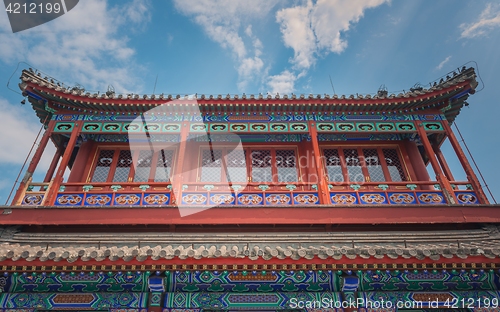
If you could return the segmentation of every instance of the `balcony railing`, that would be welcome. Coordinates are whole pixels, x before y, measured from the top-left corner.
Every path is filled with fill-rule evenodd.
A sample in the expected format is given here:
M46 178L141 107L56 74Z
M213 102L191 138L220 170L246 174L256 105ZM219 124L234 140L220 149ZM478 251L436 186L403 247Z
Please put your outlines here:
M271 184L249 182L245 185L238 184L196 183L185 184L181 186L179 199L177 199L170 183L63 183L55 193L52 199L47 198L47 194L53 194L52 183L32 183L30 180L24 192L14 206L23 206L100 207L107 206L125 207L146 206L183 205L217 206L222 205L263 206L295 205L299 206L324 204L329 205L410 205L481 204L478 196L468 181L451 181L453 191L450 195L435 181L379 182L347 183L329 183L329 202L321 202L317 184L307 182Z
M423 205L430 204L480 204L477 194L473 191L469 182L457 181L450 182L453 188L453 194L447 194L436 181L410 181L408 182L366 182L361 184L345 183L339 183L335 185L330 185L330 196L331 204L338 205L353 205L357 204L366 205L374 205L378 204L393 205L412 205L419 204Z

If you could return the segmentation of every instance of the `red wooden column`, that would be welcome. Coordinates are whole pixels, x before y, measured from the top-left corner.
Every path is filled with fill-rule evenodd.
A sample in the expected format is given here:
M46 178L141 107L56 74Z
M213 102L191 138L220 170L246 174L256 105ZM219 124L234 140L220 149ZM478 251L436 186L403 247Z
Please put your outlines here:
M316 122L310 120L308 123L309 129L309 133L311 137L311 141L313 146L314 160L315 165L316 163L316 169L318 176L318 191L321 204L330 204L330 198L327 177L324 170L323 163L321 159L321 155L318 140L318 135L316 127Z
M415 142L411 141L405 141L405 147L408 154L409 162L414 169L417 181L431 181L430 177L423 160L421 156L418 148Z
M54 203L57 193L62 182L64 173L74 149L77 139L81 132L81 122L76 122L65 150L60 163L53 180L54 181L50 189L45 201L44 205L51 205Z
M445 120L441 122L444 128L452 146L455 151L464 170L466 174L468 180L471 184L474 190L480 198L480 202L483 204L490 204L485 194L482 189L481 185L470 164L460 145L447 121Z
M421 122L415 122L418 133L430 162L436 175L437 180L439 183L443 192L444 193L449 204L456 204L457 200L454 192L449 181L444 174L436 159L432 146L427 136L427 134Z
M26 173L20 184L12 201L12 204L16 203L26 187L26 184L33 174L34 173L46 147L51 135L52 135L55 124L55 120L51 120L48 124L48 126L45 132L40 141L37 149L29 165Z
M188 137L190 130L190 122L183 122L181 127L179 148L177 160L174 170L172 185L172 191L175 198L177 205L181 204L182 193L183 177L183 172L184 160L186 156L186 146ZM172 198L171 201L172 204Z

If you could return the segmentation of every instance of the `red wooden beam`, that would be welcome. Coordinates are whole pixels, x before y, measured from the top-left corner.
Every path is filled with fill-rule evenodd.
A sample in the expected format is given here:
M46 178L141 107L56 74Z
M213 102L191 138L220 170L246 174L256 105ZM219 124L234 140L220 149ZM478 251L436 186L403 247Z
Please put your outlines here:
M467 180L471 182L473 188L477 193L481 203L487 204L489 203L488 199L483 190L480 183L471 166L459 143L447 121L446 120L441 122L444 128L452 146L459 159L460 162L463 167L465 172L466 172Z
M56 121L50 121L47 129L42 137L40 141L37 149L29 165L26 173L22 181L21 181L17 191L13 199L12 204L17 203L24 190L29 179L33 174L39 162L48 143L54 127Z
M321 204L330 204L330 198L327 177L325 173L324 167L323 163L321 159L321 154L318 141L318 135L316 127L316 123L312 121L308 121L309 133L311 138L313 149L314 158L314 162L316 169L318 177L318 192Z
M63 154L61 161L57 170L54 178L54 182L49 190L45 200L45 203L49 204L53 204L57 195L57 191L60 185L63 181L63 176L72 154L77 141L77 139L80 134L81 124L84 122L76 122L66 148Z
M174 167L174 171L172 175L173 197L175 197L170 200L180 203L182 200L182 187L184 179L183 175L184 161L186 157L186 148L187 140L190 130L190 123L184 121L181 126L180 138L179 149L177 157L176 165Z
M127 208L120 207L114 208L64 208L50 207L28 208L14 208L4 205L2 209L12 209L9 214L0 214L0 224L5 225L120 225L155 224L190 225L194 224L215 225L231 225L302 224L312 225L337 224L438 224L461 223L500 223L500 205L414 205L408 206L390 205L367 206L353 205L351 206L326 206L304 207L293 206L273 207L217 207L199 212L199 207L191 208L197 213L181 217L178 208L172 206L153 208L149 207ZM188 213L190 208L183 207Z
M421 122L415 122L416 127L421 141L426 152L428 156L429 160L436 175L436 179L437 179L442 189L448 203L452 202L456 203L458 202L454 192L449 181L443 172L435 156L434 151L430 142L427 136L427 134Z

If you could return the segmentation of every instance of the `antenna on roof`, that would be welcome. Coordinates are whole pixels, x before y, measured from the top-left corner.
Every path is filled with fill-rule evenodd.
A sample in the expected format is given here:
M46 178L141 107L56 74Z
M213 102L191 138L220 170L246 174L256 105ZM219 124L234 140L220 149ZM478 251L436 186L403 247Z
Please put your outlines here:
M154 95L155 92L157 83L158 75L158 73L155 80L154 88L153 93Z
M112 85L108 85L108 90L107 88L106 96L108 96L109 97L114 95L115 94L115 90L113 86Z
M422 91L423 89L422 85L419 83L417 83L411 88L410 89L411 92L418 91Z
M331 77L331 75L329 75L331 85L334 95L336 95L336 94L333 83Z
M382 84L379 88L377 94L380 97L386 97L388 94L387 88L386 88L385 84Z
M81 85L78 83L76 83L75 86L70 89L72 91L80 92L84 92L85 90L85 88ZM61 86L59 85L61 84L57 83L58 86Z

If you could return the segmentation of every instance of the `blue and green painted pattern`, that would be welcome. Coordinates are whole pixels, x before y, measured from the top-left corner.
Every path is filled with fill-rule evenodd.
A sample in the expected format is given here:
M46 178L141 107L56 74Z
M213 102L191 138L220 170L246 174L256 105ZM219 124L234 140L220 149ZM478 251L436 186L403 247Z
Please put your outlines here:
M201 132L220 133L261 133L265 132L276 133L306 133L310 130L308 124L304 122L275 122L271 123L265 122L240 122L236 123L222 122L216 122L214 123L191 123L189 131L193 133ZM163 122L143 124L145 125L126 122L85 122L81 129L81 133L139 133L144 132L153 133L180 133L182 126L177 123ZM318 132L327 133L371 132L412 133L418 131L412 122L382 122L378 123L360 122L318 122L317 125ZM54 129L55 133L71 133L75 126L75 122L57 122ZM438 122L426 122L422 125L427 132L443 132L445 128Z
M236 136L233 134L228 134L212 133L209 137L203 132L191 132L187 138L199 142L232 142L237 140L243 142L310 142L311 138L309 134L305 133L296 134L290 133L241 133ZM340 133L329 133L323 132L318 134L318 141L322 142L345 141L362 141L385 140L389 141L409 139L413 141L415 133L378 133L362 132ZM97 142L104 142L129 143L129 134L115 134L93 133L83 133L82 136L83 141L91 140ZM148 142L180 142L180 134L149 133ZM134 142L140 142L138 138L134 138ZM148 141L144 140L146 144Z
M464 291L497 289L498 281L498 276L489 271L433 271L402 272L398 271L367 271L360 274L360 285L359 289L363 291L446 291L457 290Z
M193 293L179 292L170 292L165 295L164 306L175 309L194 308L225 310L230 309L243 309L248 308L254 310L258 309L265 310L283 310L290 309L293 300L302 301L331 302L340 302L341 298L340 293L334 292L283 292L261 293L252 292L248 293L209 292L197 292Z
M143 273L129 272L105 274L103 273L90 274L92 273L76 274L72 275L67 273L63 275L54 273L48 274L38 274L34 275L28 274L12 275L0 277L0 284L4 284L4 290L8 292L59 292L63 293L80 292L146 292L148 288L147 283L148 277Z
M45 293L24 292L20 293L0 293L0 307L5 309L22 308L28 308L58 310L64 309L101 310L106 310L112 308L147 308L148 297L149 293L126 292L110 293Z
M390 270L379 271L298 271L185 271L157 272L156 279L163 278L164 292L148 292L147 281L149 274L145 272L82 274L65 274L5 275L0 278L0 309L22 309L26 312L32 309L70 309L123 311L141 312L149 305L164 308L168 311L203 310L211 309L226 310L285 310L291 308L292 300L307 302L330 302L334 304L350 299L355 300L359 298L364 302L391 302L394 306L399 302L424 302L426 298L441 298L438 304L440 308L447 308L445 299L466 303L477 308L480 301L484 308L486 301L499 300L499 275L491 270L453 270L434 271L404 271ZM356 292L341 292L343 279L348 276L358 277L360 282ZM427 309L425 305L419 308Z
M368 292L362 292L358 294L358 298L362 298L361 302L366 303L365 307L380 304L382 301L394 308L385 311L396 311L395 307L407 304L407 307L412 306L412 309L424 309L434 307L449 309L464 309L485 308L487 303L488 307L492 307L498 308L500 304L500 293L497 291L487 291L476 290L472 291L418 292L399 291L389 292L380 291ZM496 309L492 311L498 311Z
M248 272L228 271L196 271L192 272L176 271L167 275L164 280L166 292L235 292L239 293L260 292L264 293L277 292L311 292L338 291L340 288L340 280L337 274L331 271L266 271L262 272L252 271Z
M173 113L159 115L146 113L142 115L145 122L172 122L176 123L185 121L192 122L228 122L232 123L247 122L302 122L310 120L313 121L380 121L409 121L416 120L432 122L433 121L446 120L445 116L441 114L430 114L422 115L414 114L390 113L372 114L351 112L353 113L320 113L314 114L294 113L287 112L258 114L248 113L226 113L201 115L183 114ZM62 114L52 116L52 120L67 122L80 121L107 122L131 122L140 115L132 112L125 115L104 115L82 114Z

